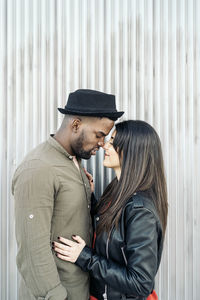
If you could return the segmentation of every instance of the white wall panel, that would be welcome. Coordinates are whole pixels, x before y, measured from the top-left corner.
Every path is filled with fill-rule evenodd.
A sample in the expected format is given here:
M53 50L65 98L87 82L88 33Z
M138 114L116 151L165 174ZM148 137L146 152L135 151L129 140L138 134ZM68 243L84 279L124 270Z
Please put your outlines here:
M55 132L62 120L62 115L57 112L57 107L64 106L69 92L79 88L90 88L116 94L118 110L125 110L124 119L140 119L148 121L157 129L162 141L168 185L169 203L169 212L168 227L161 266L156 281L156 287L160 300L197 300L200 294L200 236L199 232L200 228L200 103L200 0L78 0L0 0L0 171L1 222L0 227L0 300L17 300L17 272L15 264L16 246L14 231L14 205L11 193L11 181L14 170L28 151L47 138L49 134ZM88 170L93 172L96 184L96 194L100 195L114 173L102 167L103 151L99 151L97 158L92 158L87 164Z

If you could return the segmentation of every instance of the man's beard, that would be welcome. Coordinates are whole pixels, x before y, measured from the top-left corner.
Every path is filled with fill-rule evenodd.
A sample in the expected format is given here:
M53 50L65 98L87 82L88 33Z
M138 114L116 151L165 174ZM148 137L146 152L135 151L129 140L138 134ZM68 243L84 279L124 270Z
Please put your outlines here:
M72 149L75 155L80 158L85 159L90 159L91 155L91 153L92 149L87 151L86 152L83 148L83 143L85 136L83 130L80 136L73 145Z

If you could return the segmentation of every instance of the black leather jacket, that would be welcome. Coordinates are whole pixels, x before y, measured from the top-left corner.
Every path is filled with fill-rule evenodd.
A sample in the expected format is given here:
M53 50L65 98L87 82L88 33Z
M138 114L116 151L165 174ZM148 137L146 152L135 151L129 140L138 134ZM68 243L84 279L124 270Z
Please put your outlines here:
M113 228L109 239L107 232L101 235L96 237L95 247L94 251L86 245L75 263L85 271L89 271L91 276L91 294L100 300L106 299L110 300L129 299L145 300L147 296L151 293L154 287L154 281L160 262L163 243L162 230L158 215L152 200L147 197L144 193L137 193L128 201L123 211L118 228ZM99 217L95 215L95 225L98 225Z

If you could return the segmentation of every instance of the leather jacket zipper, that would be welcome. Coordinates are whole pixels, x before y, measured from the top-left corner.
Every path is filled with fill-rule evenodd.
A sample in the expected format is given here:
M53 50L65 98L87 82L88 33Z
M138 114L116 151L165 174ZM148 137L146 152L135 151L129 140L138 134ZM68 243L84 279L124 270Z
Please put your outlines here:
M127 265L127 261L124 250L124 247L121 247L122 254L126 265Z
M109 243L110 235L109 235L106 242L106 256L108 260L109 258L108 247ZM107 283L105 286L105 291L103 295L104 300L105 300L109 299L107 297Z

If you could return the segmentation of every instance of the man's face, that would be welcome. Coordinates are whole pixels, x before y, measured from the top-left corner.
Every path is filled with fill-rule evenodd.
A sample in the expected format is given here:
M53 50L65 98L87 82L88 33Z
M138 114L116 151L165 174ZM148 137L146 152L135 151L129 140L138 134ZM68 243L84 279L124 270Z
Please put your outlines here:
M99 148L103 146L104 145L104 141L106 134L107 136L114 125L114 121L111 120L107 118L89 118L84 122L82 123L79 129L79 133L77 136L74 140L71 146L74 153L77 157L85 159L90 159L91 155L95 155Z

